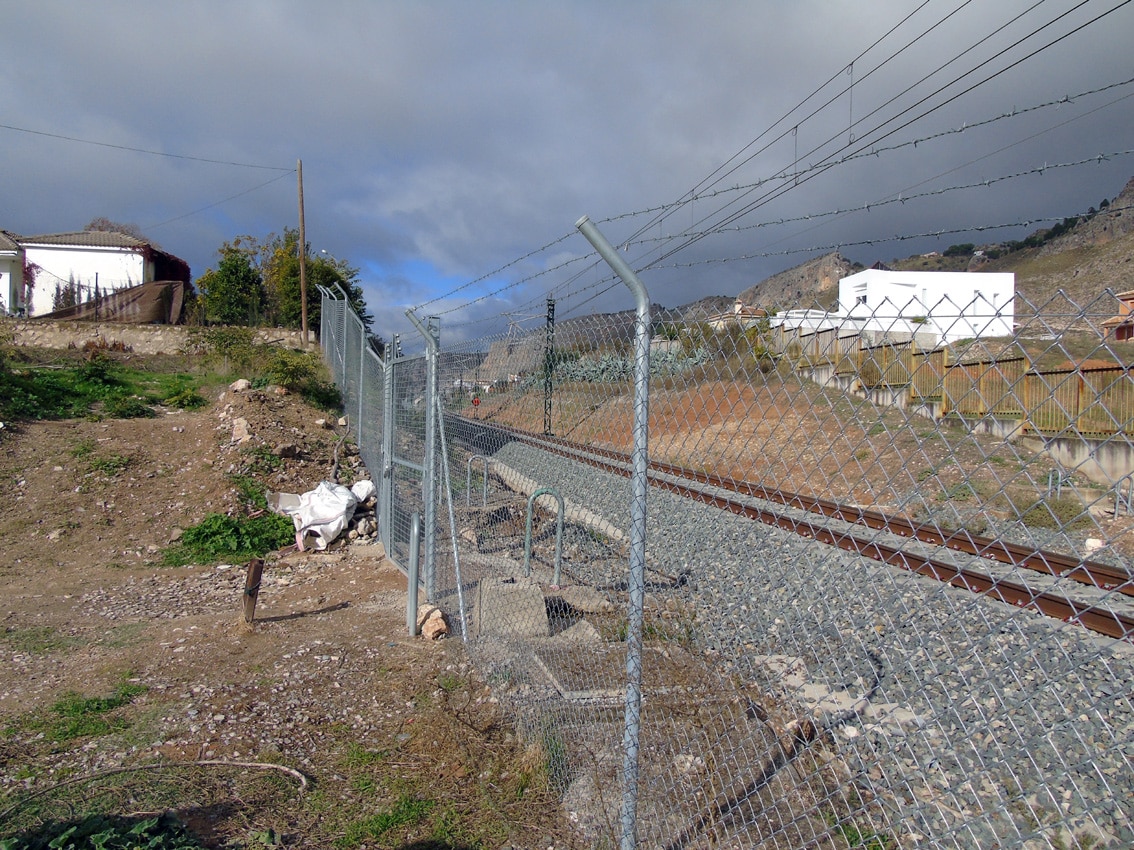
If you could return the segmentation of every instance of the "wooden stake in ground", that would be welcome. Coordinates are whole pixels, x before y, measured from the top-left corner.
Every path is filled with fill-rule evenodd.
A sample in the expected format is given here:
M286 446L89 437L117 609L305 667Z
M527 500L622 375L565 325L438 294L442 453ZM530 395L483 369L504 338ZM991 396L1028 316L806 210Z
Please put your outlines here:
M244 618L246 623L253 622L264 564L263 560L259 558L254 558L248 563L244 595Z

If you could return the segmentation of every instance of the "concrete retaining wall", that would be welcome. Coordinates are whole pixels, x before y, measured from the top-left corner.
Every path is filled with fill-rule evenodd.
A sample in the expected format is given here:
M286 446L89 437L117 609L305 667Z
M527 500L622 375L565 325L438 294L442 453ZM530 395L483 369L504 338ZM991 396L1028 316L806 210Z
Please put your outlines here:
M183 326L161 325L132 325L128 324L70 321L60 322L15 321L10 326L15 333L15 345L55 349L81 348L89 341L101 341L109 346L119 342L134 352L142 354L175 354L185 351L189 329ZM256 328L257 343L276 344L290 348L303 348L301 331L292 329ZM313 333L309 333L312 345L316 344Z

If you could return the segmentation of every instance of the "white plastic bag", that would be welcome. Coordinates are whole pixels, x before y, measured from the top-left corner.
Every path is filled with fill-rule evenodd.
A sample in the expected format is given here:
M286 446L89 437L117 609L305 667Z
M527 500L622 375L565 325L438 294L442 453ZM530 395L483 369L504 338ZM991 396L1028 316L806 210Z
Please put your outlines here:
M338 537L352 518L359 499L350 488L324 480L313 490L298 496L298 504L289 504L292 500L279 500L278 511L291 516L295 525L297 548L302 552L305 548L304 537L314 535L314 548L321 551Z

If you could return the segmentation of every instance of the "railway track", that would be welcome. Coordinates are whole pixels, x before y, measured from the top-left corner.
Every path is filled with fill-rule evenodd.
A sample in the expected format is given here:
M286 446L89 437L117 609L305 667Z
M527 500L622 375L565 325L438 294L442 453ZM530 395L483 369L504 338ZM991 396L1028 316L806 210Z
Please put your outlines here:
M1134 597L1134 577L1113 566L971 534L964 530L947 530L860 508L735 480L652 460L647 470L651 486L893 566L1018 607L1034 610L1052 618L1079 625L1108 637L1134 643L1134 616L1059 592L1038 590L1018 581L928 554L911 553L906 546L886 544L877 535L868 539L853 533L853 528L862 527L984 560L1009 569L1022 569L1076 582L1097 593ZM536 435L509 427L450 415L462 428L496 432L501 440L516 440L629 478L631 467L631 455L550 436ZM799 517L801 512L839 521L845 530Z

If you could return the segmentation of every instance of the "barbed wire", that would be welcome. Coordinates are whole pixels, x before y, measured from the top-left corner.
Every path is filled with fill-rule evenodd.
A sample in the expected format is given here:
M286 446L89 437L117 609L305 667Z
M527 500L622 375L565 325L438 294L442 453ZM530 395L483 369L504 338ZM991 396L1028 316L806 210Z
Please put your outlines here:
M1065 163L1048 163L1019 172L917 194L874 202L850 208L837 209L715 231L711 233L739 232L849 213L864 211L958 191L987 187L1004 181L1043 174L1047 170L1090 166L1114 157L1134 155L1134 148ZM687 268L704 265L836 250L843 248L969 232L979 233L991 230L1027 226L1046 221L1059 221L1062 215L991 225L977 225L913 234L902 234L850 242L846 241L777 251L749 252L735 256L656 266L652 268ZM518 287L576 263L591 260L590 265L540 295L518 305L515 310L535 309L541 299L550 296L566 299L601 288L582 303L589 303L619 284L617 276L609 274L576 290L566 291L572 282L601 264L595 252L573 257L555 266L517 280L500 289L454 306L436 315L446 315L461 311L497 296L506 290ZM499 316L494 315L449 326L466 327L497 321ZM647 242L669 240L675 237L650 237L623 244L623 248ZM560 316L567 317L581 305L560 309ZM1110 207L1107 212L1121 211L1126 208Z
M967 121L960 126L892 145L868 150L844 157L839 162L848 162L877 156L881 154L921 145L940 139L980 128L1005 120L1018 118L1033 112L1074 102L1079 99L1120 87L1134 84L1134 77L1121 81L1038 104L1005 112L993 117L971 122ZM771 182L793 180L821 167L815 165L792 171L782 171L775 175L744 184L739 184L698 194L683 200L615 215L598 220L597 224L607 224L651 214L665 209L678 209L692 202L710 200L717 197L763 186ZM1100 107L1110 106L1134 95L1126 95ZM1085 114L1089 115L1099 110L1095 109ZM1064 126L1068 121L1055 126Z
M979 81L914 115L869 142L862 142L851 153L861 152L924 118L1004 73L1127 5L1134 0L1123 0L1119 4L1097 15L1090 20L1042 45L1004 67L990 73ZM745 196L737 199L701 218L695 225L701 225L718 215L726 216L715 222L714 228L724 227L785 194L828 170L841 164L842 160L833 158L835 154L853 147L856 140L852 137L845 146L824 158L816 169L801 179L769 191L742 207L726 214L727 209ZM922 98L916 103L867 131L867 137L882 132L892 122L909 114L918 107L988 64L988 60L974 67ZM642 257L636 262L639 269L652 268L705 236L673 240L680 243L647 263ZM1045 24L998 53L994 59L1004 55L1010 50L1083 6L1087 0ZM832 136L806 153L805 157L817 152L838 137L841 133ZM869 115L876 114L882 106ZM706 227L705 232L714 232Z
M882 148L872 148L838 159L841 164L923 144L1002 121L1016 119L1031 113L1067 104L1086 97L1133 84L1134 77L1126 79L1026 107L1013 109L988 118L965 123L959 127L937 132ZM719 227L702 231L685 231L682 236L705 235L765 227L775 224L804 221L844 213L866 210L891 203L908 201L914 198L983 186L1052 169L1099 162L1110 156L1126 156L1132 151L1119 151L1112 154L1101 154L1072 163L1051 164L1017 174L988 179L969 186L956 186L904 198L885 199L846 209L804 214L796 217L730 228ZM607 224L652 213L660 209L683 206L690 201L702 200L761 187L769 183L793 180L830 167L831 163L820 163L792 172L781 172L777 176L706 193L672 204L638 210L600 219L598 223ZM575 235L572 231L506 264L414 309L446 299L558 244ZM473 304L495 297L505 291L530 282L585 258L578 257L512 282L467 303ZM1133 96L1128 94L1053 126L1060 127ZM621 244L630 245L673 240L680 237L669 235L663 237L632 239ZM443 312L451 313L468 305L462 304ZM970 165L991 154L964 163ZM993 153L1001 152L1012 146L1004 146Z
M699 266L787 255L836 251L846 247L867 246L883 243L905 241L914 239L939 237L945 235L984 232L994 230L1021 227L1029 227L1046 222L1057 222L1073 218L1083 219L1095 215L1125 212L1134 210L1134 206L1111 206L1102 211L1082 212L1072 216L1064 216L1056 215L1005 223L967 226L935 230L912 234L899 234L892 236L840 242L771 252L753 252L729 257L711 258L695 261L654 266L655 270L661 268L690 268Z
M998 183L1030 176L1041 175L1046 171L1095 164L1115 158L1134 154L1134 148L1110 153L1100 154L1073 162L1048 164L1003 176L983 179L977 182L906 195L902 192L896 197L874 201L852 207L840 208L790 217L758 222L754 224L724 228L705 232L706 234L733 233L813 220L821 218L871 210L895 204L905 204L911 201L948 194L952 192L989 187ZM628 243L632 245L670 240L674 237L668 235L644 238Z
M1017 118L1035 111L1065 104L1074 100L1134 82L1130 79L1108 84L1073 95L1068 95L1023 109L1013 109L976 122L967 122L960 127L933 133L917 139L879 148L878 143L911 124L926 117L959 97L988 82L1024 61L1049 48L1126 5L1133 0L1126 0L1066 33L1057 37L1033 50L1025 56L987 75L962 91L927 109L914 118L907 119L880 137L876 135L886 130L887 126L909 114L911 110L935 97L987 65L994 59L1007 55L1010 51L1086 4L1086 0L1076 6L1035 28L1029 33L998 52L992 57L967 70L922 98L911 107L904 108L901 112L891 116L865 132L864 136L856 140L853 134L853 130L891 104L899 97L955 62L980 44L986 42L991 34L987 35L979 41L923 77L919 81L888 100L867 115L849 124L849 142L822 160L796 172L783 172L771 178L766 178L755 183L707 192L686 193L681 200L672 204L601 219L604 223L664 210L676 210L697 200L740 193L738 197L716 208L678 235L659 238L639 239L657 220L641 228L635 236L621 242L627 250L631 245L644 245L665 242L673 243L673 247L647 262L643 256L635 264L638 269L665 267L660 264L669 257L710 235L769 226L769 221L747 226L730 226L754 210L780 197L788 191L833 167L869 156L875 156L911 146L915 148L920 144L997 122ZM595 253L591 252L584 256L571 258L533 275L522 277L468 302L448 309L445 313L451 313L498 296L505 292L533 281L585 259L594 257ZM523 260L537 255L575 235L573 231L493 271L427 302L415 309L440 301L483 281ZM839 211L811 214L812 218L856 211L891 203L904 202L899 192L899 197L866 204L860 207ZM784 252L754 253L720 260L724 262L759 256L778 256L784 253L798 253L808 250L823 250L819 245L811 249L795 249ZM768 192L738 209L729 209L755 191L770 183L778 184ZM839 134L833 135L804 154L804 159L821 150L843 133L840 129ZM1021 226L1021 221L1013 224L971 227L971 232L979 232L987 228ZM940 194L950 191L957 191L964 187L947 187L930 193L919 193L918 197ZM1008 175L994 180L982 181L974 186L985 186L1021 175ZM1033 173L1040 173L1047 168L1058 167L1071 167L1069 163L1050 166L1045 164L1044 169L1033 170ZM837 243L841 245L868 244L879 241L891 241L887 238L883 240L876 239L858 243ZM1100 161L1107 156L1102 154L1080 163L1091 163ZM608 278L587 288L596 287L612 280ZM918 238L918 234L894 238L909 239ZM1009 25L1005 24L993 32L998 33ZM1009 24L1019 20L1022 14L1012 19ZM875 137L869 142L862 142L866 137ZM841 152L845 152L841 158L833 158ZM797 220L805 220L809 217L804 215ZM853 147L856 141L861 142L858 147ZM558 284L559 289L569 284ZM713 221L719 215L725 218ZM1037 3L1027 10L1036 9ZM698 225L702 225L701 229L693 229ZM684 264L674 264L678 268ZM1115 155L1124 155L1124 151ZM903 199L908 201L913 196Z
M490 278L525 260L538 255L561 243L574 235L576 231L569 231L538 248L531 251L475 279L469 281L442 295L428 301L423 302L411 308L415 313L432 304L450 297L455 294ZM510 288L514 284L508 284L497 291L504 291Z

